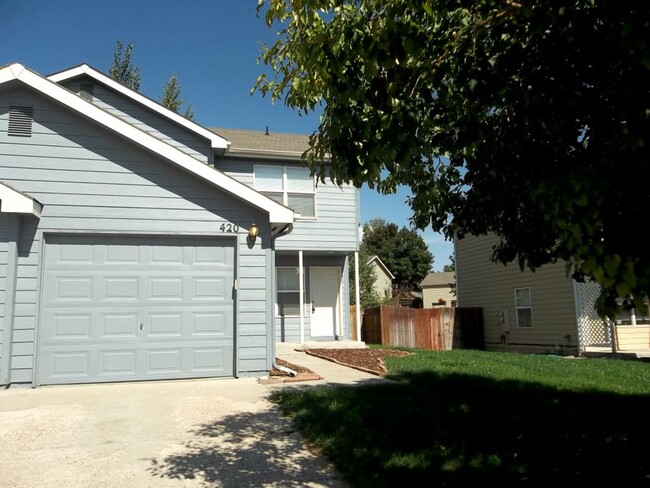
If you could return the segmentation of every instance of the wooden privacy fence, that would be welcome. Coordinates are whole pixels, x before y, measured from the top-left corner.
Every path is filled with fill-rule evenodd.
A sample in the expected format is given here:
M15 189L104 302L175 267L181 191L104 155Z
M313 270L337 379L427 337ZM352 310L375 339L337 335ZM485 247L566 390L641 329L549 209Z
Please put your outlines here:
M429 309L416 309L384 305L363 310L362 339L366 343L434 350L469 349L484 349L482 310L477 308L438 307Z

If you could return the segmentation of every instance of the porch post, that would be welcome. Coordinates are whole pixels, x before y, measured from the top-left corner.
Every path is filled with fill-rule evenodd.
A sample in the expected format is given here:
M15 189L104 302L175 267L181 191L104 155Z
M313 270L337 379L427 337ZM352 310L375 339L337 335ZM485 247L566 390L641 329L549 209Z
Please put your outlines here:
M354 255L355 259L355 292L356 310L355 308L356 316L356 327L357 341L361 342L361 311L359 277L359 252L355 251Z
M303 257L303 252L304 251L300 250L298 255L299 259L299 316L300 334L300 338L301 344L305 344L304 329L304 280Z

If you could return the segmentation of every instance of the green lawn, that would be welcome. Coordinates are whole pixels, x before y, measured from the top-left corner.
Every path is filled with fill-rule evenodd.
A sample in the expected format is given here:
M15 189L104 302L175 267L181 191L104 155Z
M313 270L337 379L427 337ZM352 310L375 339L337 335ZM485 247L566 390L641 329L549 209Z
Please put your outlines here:
M650 486L650 363L616 359L577 359L464 350L436 352L418 351L406 358L387 358L386 364L393 382L357 387L329 387L279 390L271 397L284 413L295 420L300 430L332 460L351 485L357 487L481 486L492 482L520 486L601 486L608 483Z

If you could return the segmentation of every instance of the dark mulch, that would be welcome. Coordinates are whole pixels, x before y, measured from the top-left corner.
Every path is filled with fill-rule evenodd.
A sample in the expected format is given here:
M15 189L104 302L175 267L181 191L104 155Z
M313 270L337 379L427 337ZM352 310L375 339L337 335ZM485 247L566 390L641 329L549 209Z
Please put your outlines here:
M387 356L406 356L410 354L409 352L389 349L361 348L355 348L351 349L309 349L304 352L309 354L347 366L352 367L370 373L378 375L384 375L386 371L383 358Z

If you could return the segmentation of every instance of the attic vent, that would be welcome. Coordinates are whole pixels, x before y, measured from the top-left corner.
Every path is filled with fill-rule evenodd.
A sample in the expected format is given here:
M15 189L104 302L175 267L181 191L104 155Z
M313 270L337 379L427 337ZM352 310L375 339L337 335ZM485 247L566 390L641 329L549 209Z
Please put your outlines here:
M33 107L16 105L11 105L9 111L8 136L26 137L31 137L32 133Z
M85 100L89 101L93 101L94 89L94 85L91 83L81 83L80 86L80 96Z

